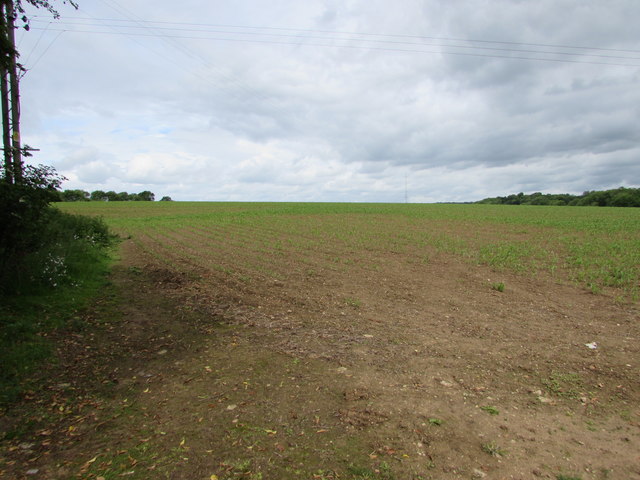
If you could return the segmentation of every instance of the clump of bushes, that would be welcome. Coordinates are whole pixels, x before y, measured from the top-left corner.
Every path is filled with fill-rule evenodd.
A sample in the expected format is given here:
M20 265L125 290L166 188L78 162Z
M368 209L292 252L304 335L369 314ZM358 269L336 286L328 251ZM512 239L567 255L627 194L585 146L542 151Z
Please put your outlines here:
M70 283L74 281L74 277L90 263L113 240L106 225L101 219L66 214L48 205L57 199L59 187L64 178L58 175L53 168L45 166L26 166L22 183L17 184L0 180L0 296L28 291L41 287L55 287L65 282Z

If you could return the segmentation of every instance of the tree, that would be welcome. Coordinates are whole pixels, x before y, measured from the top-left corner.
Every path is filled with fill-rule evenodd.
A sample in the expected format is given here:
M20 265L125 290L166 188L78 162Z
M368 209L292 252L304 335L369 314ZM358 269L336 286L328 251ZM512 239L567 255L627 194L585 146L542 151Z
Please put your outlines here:
M96 190L96 191L91 192L90 199L92 201L104 201L108 200L108 199L105 192L100 190Z
M509 195L508 197L487 198L475 203L489 204L536 205L569 206L605 206L628 207L640 207L640 188L631 188L621 187L617 189L601 191L585 191L579 196L575 196L571 194L544 194L538 192L528 195L522 193Z
M119 199L117 198L118 194L114 191L108 191L104 193L107 200L108 201L116 201Z
M623 207L640 207L640 196L634 194L633 189L621 189L613 195L611 199L610 206Z
M140 192L137 196L137 200L144 201L153 201L155 200L155 196L153 192L149 191L142 191L144 192Z
M90 194L83 190L76 189L74 190L65 190L60 194L62 201L67 202L88 201L90 198Z
M116 201L127 201L131 200L131 196L128 192L124 191L125 192L121 192L117 193L115 200Z
M532 205L549 205L551 201L547 195L543 195L542 193L538 192L533 194L532 193L532 198L529 203Z
M172 201L171 197L169 196L164 196L159 200L162 201Z

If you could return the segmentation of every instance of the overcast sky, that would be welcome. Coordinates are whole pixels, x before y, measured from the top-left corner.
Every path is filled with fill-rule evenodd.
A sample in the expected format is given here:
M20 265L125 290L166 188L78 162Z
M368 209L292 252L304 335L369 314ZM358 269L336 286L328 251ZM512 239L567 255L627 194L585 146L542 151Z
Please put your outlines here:
M40 150L31 162L52 165L69 179L62 188L137 192L147 190L179 200L405 202L469 201L517 192L580 193L585 190L640 186L640 2L636 0L307 0L172 0L79 0L79 11L55 1L62 18L54 20L44 10L32 11L31 31L17 33L22 62L29 70L22 82L22 141Z

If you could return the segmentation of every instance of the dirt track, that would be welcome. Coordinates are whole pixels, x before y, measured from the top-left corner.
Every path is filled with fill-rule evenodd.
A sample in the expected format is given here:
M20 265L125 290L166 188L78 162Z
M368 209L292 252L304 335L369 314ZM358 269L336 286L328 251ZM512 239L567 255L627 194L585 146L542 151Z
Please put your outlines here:
M172 271L141 252L134 242L126 241L105 297L86 316L96 327L95 332L60 336L60 365L46 369L48 389L35 393L14 414L19 421L34 420L33 431L3 446L2 478L108 478L389 479L529 478L640 479L640 313L637 305L626 305L547 278L530 278L495 272L440 253L425 263L408 264L400 255L375 253L379 271L358 269L356 254L351 259L357 268L303 271L292 258L282 258L280 278L242 284L220 272L203 269ZM494 282L504 282L504 293L490 288Z

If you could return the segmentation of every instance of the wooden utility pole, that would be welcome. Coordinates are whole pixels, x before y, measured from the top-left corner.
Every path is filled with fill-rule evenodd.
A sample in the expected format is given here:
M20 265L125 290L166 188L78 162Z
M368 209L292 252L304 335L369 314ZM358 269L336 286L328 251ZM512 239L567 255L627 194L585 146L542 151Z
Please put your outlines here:
M5 182L17 184L22 183L24 171L22 156L30 156L30 151L39 151L28 147L23 148L21 144L20 125L20 114L19 73L25 71L23 67L17 63L18 54L15 42L15 22L16 18L14 4L14 0L0 0L0 82L1 110L3 130L2 138L3 142L4 158ZM46 8L56 19L59 15L48 1L40 0L28 0L33 6ZM79 5L73 0L66 0L62 3L68 3L77 9ZM27 18L23 15L22 20L28 22ZM28 24L24 24L27 29Z
M15 183L22 183L23 168L21 154L20 121L20 107L19 84L17 60L16 61L17 53L15 42L14 9L12 0L8 0L5 5L6 9L7 27L7 37L11 51L9 62L10 99L11 111L11 125L12 133L11 138L12 144L13 178Z
M17 52L15 42L15 14L13 0L0 0L0 28L2 48L0 79L1 110L2 114L5 181L9 183L21 183L23 176L22 152L20 132L20 103L18 66L17 59Z
M9 68L9 54L2 52L3 58L1 59L0 72L0 89L1 103L2 133L4 156L4 162L5 182L13 184L13 170L10 116L8 76ZM7 30L6 20L7 16L6 7L6 1L0 2L0 33L4 38L0 39L4 44L6 49L8 47Z
M4 160L5 182L12 184L13 182L13 172L12 152L10 127L9 104L9 96L7 76L7 70L3 67L1 72L0 83L1 83L0 87L2 119Z

